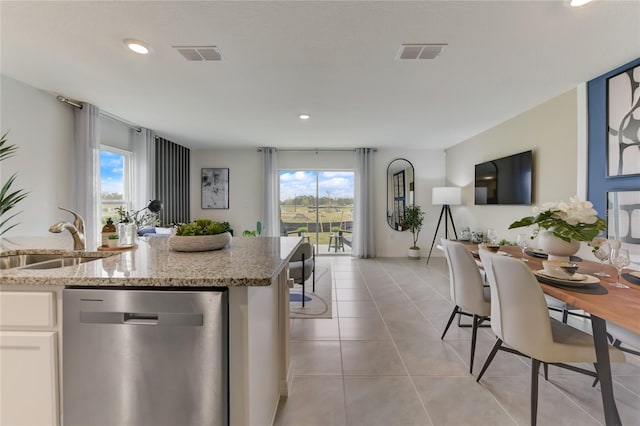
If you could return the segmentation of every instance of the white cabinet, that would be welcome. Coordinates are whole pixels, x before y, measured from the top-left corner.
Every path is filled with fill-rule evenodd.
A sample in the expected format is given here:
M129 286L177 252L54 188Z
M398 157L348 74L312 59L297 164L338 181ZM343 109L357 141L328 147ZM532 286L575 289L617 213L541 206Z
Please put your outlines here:
M0 331L0 370L2 375L0 391L0 425L58 425L58 411L57 348L56 332Z
M60 382L59 378L60 358L59 353L60 341L60 290L26 286L3 286L0 292L0 425L50 425L57 426L60 422Z

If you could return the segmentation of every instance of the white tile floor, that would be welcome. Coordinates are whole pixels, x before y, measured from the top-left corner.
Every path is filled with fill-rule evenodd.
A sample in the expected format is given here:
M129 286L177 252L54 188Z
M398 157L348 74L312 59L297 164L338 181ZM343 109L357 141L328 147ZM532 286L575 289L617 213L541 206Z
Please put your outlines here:
M354 260L342 257L322 259L332 265L334 319L291 319L291 349L294 377L290 396L281 400L275 424L283 426L326 425L400 426L407 425L529 425L529 368L526 360L511 354L499 352L480 383L474 381L495 340L490 328L480 329L473 375L468 373L470 330L452 325L444 341L439 338L453 306L449 300L449 287L446 263L443 258L433 258L427 268L424 260L414 261L399 259ZM551 367L549 381L540 380L538 425L595 425L604 424L599 387L592 388L590 377ZM614 390L623 425L640 426L640 358L627 355L627 363L613 365ZM571 318L572 325L584 327L582 320Z

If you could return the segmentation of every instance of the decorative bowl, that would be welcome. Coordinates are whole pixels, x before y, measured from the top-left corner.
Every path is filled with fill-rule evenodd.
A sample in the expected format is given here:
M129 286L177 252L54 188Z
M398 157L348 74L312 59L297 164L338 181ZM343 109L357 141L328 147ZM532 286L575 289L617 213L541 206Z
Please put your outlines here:
M213 235L185 236L180 236L174 235L168 238L168 242L171 249L176 251L187 252L208 251L221 249L227 246L231 243L232 237L229 232Z

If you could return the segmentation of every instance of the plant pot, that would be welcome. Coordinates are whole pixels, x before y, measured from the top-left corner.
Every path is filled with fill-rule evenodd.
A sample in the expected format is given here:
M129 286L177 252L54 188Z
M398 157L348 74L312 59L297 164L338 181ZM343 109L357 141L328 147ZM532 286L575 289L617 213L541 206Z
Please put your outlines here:
M420 259L420 249L418 248L409 248L408 251L408 255L409 259L416 260Z
M221 249L230 244L232 237L229 232L213 235L185 236L179 236L175 235L170 237L168 241L170 248L176 251L188 252L207 251Z
M580 248L580 242L572 239L569 243L555 236L552 231L544 231L539 234L538 239L540 248L548 254L548 260L569 261L571 255L574 255Z
M110 248L117 248L119 245L119 239L107 239L107 246Z

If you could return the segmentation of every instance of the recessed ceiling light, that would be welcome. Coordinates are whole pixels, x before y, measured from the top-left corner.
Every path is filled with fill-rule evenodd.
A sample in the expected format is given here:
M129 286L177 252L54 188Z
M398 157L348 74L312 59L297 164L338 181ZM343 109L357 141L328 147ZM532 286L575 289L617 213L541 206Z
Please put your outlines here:
M131 50L136 53L144 55L149 53L151 51L150 50L149 46L145 43L141 41L133 39L125 39L124 44Z
M590 0L571 0L570 5L574 7L580 7L592 1Z
M298 116L300 120L306 120L310 119L311 116L308 114L306 114L302 113L304 114L299 114L299 116Z

